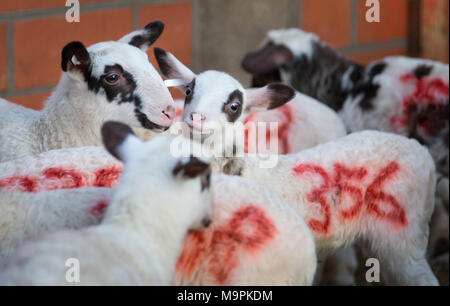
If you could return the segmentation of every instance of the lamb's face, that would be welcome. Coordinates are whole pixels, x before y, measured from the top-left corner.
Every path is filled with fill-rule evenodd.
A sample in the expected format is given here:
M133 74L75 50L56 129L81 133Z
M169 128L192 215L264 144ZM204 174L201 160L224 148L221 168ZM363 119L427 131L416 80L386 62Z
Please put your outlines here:
M242 122L244 118L244 112L246 105L246 99L245 90L239 82L226 73L215 71L207 71L198 75L186 86L185 90L186 96L183 115L183 121L189 125L193 129L199 131L209 131L214 130L219 127L222 127L228 123Z
M183 218L180 222L187 222L186 226L192 229L207 227L211 221L212 215L212 207L210 191L210 171L209 162L191 156L177 157L171 150L172 145L175 138L168 136L155 137L151 141L144 143L135 136L129 127L121 123L108 121L102 128L103 140L108 151L125 163L123 175L118 189L125 194L128 201L133 201L144 206L152 206L162 218L172 218L175 213ZM184 138L181 141L186 141L190 147L201 146Z
M243 69L253 74L252 86L259 87L275 82L280 82L285 79L283 76L283 66L291 61L295 58L302 56L311 57L314 50L314 45L319 42L318 36L295 28L290 29L272 30L268 32L266 38L263 40L259 49L246 55L242 62Z
M172 54L159 48L155 48L155 56L162 73L168 78L181 80L180 89L184 91L186 95L183 116L183 121L194 130L200 131L218 146L219 152L223 147L226 151L236 145L234 135L243 137L243 130L236 126L229 126L228 123L242 122L246 116L255 111L273 109L282 105L289 101L295 96L295 92L291 87L281 84L271 84L262 88L245 90L239 82L229 75L223 72L213 71L207 71L197 75L184 65ZM215 134L210 138L211 132ZM241 129L242 135L238 134Z
M164 130L171 126L174 116L174 107L173 100L167 88L164 84L161 78L149 61L146 53L135 47L125 43L119 42L103 42L87 48L92 59L92 68L88 83L89 90L93 91L102 98L103 102L109 104L124 116L129 115L130 123L136 126L154 130Z
M163 31L159 22L149 24L145 29L128 34L118 42L113 41L97 43L87 49L80 43L74 42L67 45L63 51L62 67L75 83L82 84L81 90L87 90L95 95L95 101L106 119L123 121L135 127L142 127L156 131L166 130L172 124L175 113L173 100L168 90L160 76L148 60L145 50Z

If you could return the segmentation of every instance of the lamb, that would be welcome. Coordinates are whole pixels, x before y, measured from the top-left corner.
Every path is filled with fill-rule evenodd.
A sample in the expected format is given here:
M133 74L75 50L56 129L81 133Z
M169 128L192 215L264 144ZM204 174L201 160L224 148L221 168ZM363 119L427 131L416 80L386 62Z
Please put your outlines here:
M209 188L209 164L194 157L174 157L168 153L172 137L159 137L145 144L135 137L129 127L117 122L106 122L101 131L106 147L111 154L125 162L123 177L114 195L101 225L91 227L77 231L65 231L51 234L39 240L25 244L3 263L4 268L0 273L0 285L30 285L69 284L65 278L66 273L64 264L69 258L78 260L81 267L79 284L169 285L172 281L176 262L180 254L184 237L189 229L199 229L209 225L212 209Z
M235 123L245 121L247 128L247 135L253 132L258 136L260 126L256 123L266 123L267 132L263 130L263 140L268 135L277 142L279 146L270 146L270 148L264 148L265 143L258 140L254 143L248 141L243 149L247 152L258 152L264 149L269 152L282 154L291 153L344 136L346 132L344 125L336 113L324 105L305 95L293 91L290 87L280 84L272 84L261 89L244 89L240 83L228 74L217 71L206 71L197 75L192 72L170 53L159 48L155 48L154 53L161 71L165 77L179 79L185 84L180 87L186 94L183 116L184 122L197 131L213 129L216 124L220 129L226 122ZM278 122L277 131L272 131L269 122Z
M174 115L173 99L158 73L150 63L145 50L158 39L164 28L163 23L156 21L148 24L145 28L128 34L118 41L99 42L86 49L81 42L72 42L63 47L61 65L63 73L57 86L42 111L34 111L0 99L0 162L6 161L25 156L32 155L54 149L85 146L101 146L100 128L106 120L116 120L127 123L134 127L140 127L158 132L168 129L172 122Z
M93 225L99 224L102 219L104 211L111 200L113 189L109 188L77 188L79 189L44 191L35 194L26 192L14 191L9 191L4 189L0 189L0 235L0 260L8 256L20 245L25 241L39 236L45 233L66 229L77 229Z
M253 85L259 87L269 83L282 81L292 86L301 92L321 101L338 112L350 132L372 129L395 133L414 138L429 148L441 174L448 178L449 160L448 138L449 134L449 66L439 62L429 60L404 57L389 57L371 63L365 67L349 60L339 54L315 35L298 29L270 30L260 49L246 55L242 62L243 69L253 74Z
M433 160L427 150L416 141L402 136L374 131L362 131L298 153L279 157L278 166L269 170L260 168L258 157L250 155L245 158L239 170L242 176L259 182L278 193L288 202L293 204L314 233L318 255L361 239L366 242L380 263L388 282L407 285L438 285L437 279L431 271L426 259L426 253L430 219L434 209L435 175L435 168Z

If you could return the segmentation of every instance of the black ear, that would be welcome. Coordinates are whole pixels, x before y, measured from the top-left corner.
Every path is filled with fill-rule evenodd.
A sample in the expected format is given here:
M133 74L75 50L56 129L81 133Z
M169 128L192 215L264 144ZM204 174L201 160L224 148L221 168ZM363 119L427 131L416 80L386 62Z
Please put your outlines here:
M118 149L129 135L135 135L131 128L127 125L119 122L113 121L107 121L102 125L101 131L103 142L105 147L109 153L118 159L123 161L123 157L119 155Z
M210 168L209 164L202 161L195 157L191 157L186 161L180 160L176 165L173 170L173 175L177 176L175 175L181 174L182 177L186 177L193 178L204 174L209 176ZM208 180L208 186L209 184L209 178ZM203 181L202 184L203 185Z
M154 54L161 72L166 78L173 79L180 79L184 81L184 84L189 84L196 76L189 68L182 63L171 53L160 48L154 47Z
M293 59L293 53L286 46L282 45L276 45L270 42L264 46L264 47L257 51L249 53L245 56L241 64L243 69L250 73L255 74L265 74L270 73L278 69L282 65L287 62Z
M141 49L141 50L145 51L159 38L162 33L164 29L164 24L160 21L151 22L144 27L144 29L133 32L132 35L126 36L129 40L128 42L129 44Z
M66 72L70 72L75 70L85 74L90 70L91 60L88 52L84 45L81 42L75 41L68 44L63 48L62 53L62 57L61 66L62 70Z
M291 87L290 86L279 83L274 83L267 85L267 87L270 92L270 103L268 107L268 110L270 110L281 106L288 102L294 98L296 94L295 90Z
M294 98L296 94L295 90L290 86L279 83L272 83L261 88L252 88L246 90L247 110L251 112L261 110L270 110L281 106L288 102Z

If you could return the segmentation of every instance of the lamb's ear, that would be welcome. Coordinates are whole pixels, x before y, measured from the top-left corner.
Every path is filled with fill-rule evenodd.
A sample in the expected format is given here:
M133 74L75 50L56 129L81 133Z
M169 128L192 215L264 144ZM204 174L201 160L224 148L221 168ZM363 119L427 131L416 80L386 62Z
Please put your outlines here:
M189 84L196 76L190 69L183 64L171 53L159 48L154 48L154 53L161 72L166 78L171 79L181 79L185 84Z
M294 98L296 94L294 89L290 86L278 83L273 83L261 88L256 88L246 89L246 97L247 101L246 106L248 111L267 110L273 109L281 106L288 102Z
M61 55L62 55L61 66L62 70L67 73L71 76L79 76L79 72L80 73L85 76L89 71L91 63L91 60L88 52L84 45L81 42L75 41L66 45L63 49Z
M182 177L186 177L193 178L202 175L208 175L210 172L210 168L209 164L195 157L192 156L188 158L181 158L175 166L173 170L173 176L181 175Z
M266 74L278 69L282 65L287 62L293 59L294 56L290 49L283 45L277 45L270 42L265 45L265 46L258 50L254 52L248 53L244 58L241 64L243 69L250 73L255 74Z
M147 24L144 28L130 33L119 39L119 42L127 43L136 47L140 49L145 52L160 36L164 29L164 24L160 21L154 21Z
M101 132L104 145L108 152L118 159L124 162L137 148L135 147L142 145L142 143L135 135L131 128L127 125L119 122L113 121L106 121L101 128Z

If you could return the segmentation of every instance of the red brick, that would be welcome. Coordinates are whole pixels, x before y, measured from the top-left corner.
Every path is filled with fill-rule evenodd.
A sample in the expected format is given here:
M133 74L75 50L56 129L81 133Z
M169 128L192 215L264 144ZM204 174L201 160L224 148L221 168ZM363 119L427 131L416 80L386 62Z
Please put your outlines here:
M14 73L15 83L17 88L26 88L35 86L56 84L61 74L60 61L60 54L63 47L71 41L80 40L87 46L100 41L114 40L119 38L132 30L132 14L131 9L115 9L111 10L98 11L81 14L81 22L77 23L67 23L63 16L23 21L14 24L14 65L15 69Z
M407 38L408 18L408 7L407 0L380 0L380 23L374 22L370 23L365 20L366 11L370 8L365 6L366 0L358 0L358 42L362 43L379 42L384 42L397 39Z
M396 49L382 50L356 53L346 54L347 57L352 60L365 65L375 60L377 60L383 58L387 56L406 55L406 49L404 48L400 48Z
M41 110L47 98L50 96L51 92L46 92L44 93L33 94L11 97L7 98L7 100L23 106L37 110Z
M319 0L302 0L301 5L301 28L307 31L316 33L320 38L334 46L344 46L350 44L350 0Z
M15 11L22 11L27 10L47 8L60 7L64 7L67 0L2 0L0 7L0 13ZM96 2L107 2L112 0L79 0L80 4Z
M6 25L4 24L0 24L0 90L3 90L7 88L7 46L6 42L7 38L7 32Z
M187 65L190 65L192 61L192 49L191 45L192 37L192 4L187 2L178 3L157 5L153 5L141 7L139 16L140 26L143 27L151 21L158 20L162 21L166 25L163 33L155 45L171 52L182 62ZM155 65L156 61L154 60L153 49L150 49L148 53L151 62Z

